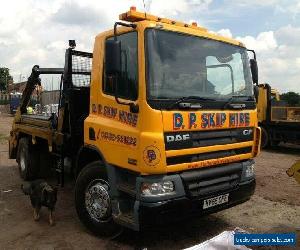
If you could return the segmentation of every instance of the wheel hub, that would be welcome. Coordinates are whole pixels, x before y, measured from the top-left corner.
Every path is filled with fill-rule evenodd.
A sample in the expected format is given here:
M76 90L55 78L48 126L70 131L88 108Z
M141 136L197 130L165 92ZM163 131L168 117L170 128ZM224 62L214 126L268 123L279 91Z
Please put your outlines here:
M109 186L107 182L103 180L94 180L87 188L85 194L85 204L87 211L92 219L96 220L97 222L105 220L109 217L110 217L111 211L111 206L109 194L108 195Z
M22 171L25 171L26 166L25 163L25 158L23 150L21 150L20 157L20 167Z

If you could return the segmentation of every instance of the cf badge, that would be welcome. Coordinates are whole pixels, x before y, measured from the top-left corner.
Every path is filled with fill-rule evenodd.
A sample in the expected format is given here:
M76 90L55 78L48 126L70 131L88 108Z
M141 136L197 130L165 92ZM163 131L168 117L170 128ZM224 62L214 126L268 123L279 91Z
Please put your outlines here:
M250 135L254 132L253 131L252 129L246 129L244 130L243 131L243 135L248 136L246 135Z

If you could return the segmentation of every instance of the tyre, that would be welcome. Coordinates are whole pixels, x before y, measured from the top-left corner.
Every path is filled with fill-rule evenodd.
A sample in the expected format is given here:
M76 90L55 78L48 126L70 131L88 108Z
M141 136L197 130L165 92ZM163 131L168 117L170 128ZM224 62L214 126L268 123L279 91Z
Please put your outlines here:
M270 138L267 130L263 127L261 127L262 134L261 137L261 148L263 149L267 148L270 144Z
M40 148L39 155L40 168L39 171L39 178L46 178L52 176L52 160L51 155L48 149L48 144L46 143L42 143L40 144L39 145L39 150Z
M82 169L77 178L75 186L75 204L77 213L80 220L90 231L96 235L107 236L111 236L115 234L120 230L120 226L116 224L113 220L112 216L111 199L109 193L109 189L110 189L105 168L100 161L95 161L87 165Z
M17 157L20 175L22 179L27 180L25 181L36 179L39 173L39 151L36 145L33 145L28 137L22 137L19 141Z

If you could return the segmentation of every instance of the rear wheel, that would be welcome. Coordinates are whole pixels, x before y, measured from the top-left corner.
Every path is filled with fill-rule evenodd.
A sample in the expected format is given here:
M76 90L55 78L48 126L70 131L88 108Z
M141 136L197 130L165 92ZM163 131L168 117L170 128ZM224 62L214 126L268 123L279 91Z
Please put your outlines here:
M22 137L19 141L18 151L18 155L17 157L20 175L22 179L26 180L32 180L36 178L38 176L39 172L39 151L36 145L33 145L28 137Z
M75 188L75 204L77 213L81 222L93 233L97 235L111 236L117 233L121 228L114 222L112 217L111 198L109 192L110 188L104 166L100 161L96 161L89 164L82 169L76 181Z
M262 134L261 137L261 148L263 149L267 148L270 144L270 137L267 130L263 127L261 127Z

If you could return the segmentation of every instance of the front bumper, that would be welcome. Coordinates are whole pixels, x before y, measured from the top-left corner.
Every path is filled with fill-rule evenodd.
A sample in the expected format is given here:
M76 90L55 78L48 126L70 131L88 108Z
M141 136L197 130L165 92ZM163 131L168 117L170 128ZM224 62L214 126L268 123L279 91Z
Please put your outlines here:
M118 223L136 230L140 230L149 226L160 225L178 221L191 216L208 214L223 210L249 200L255 189L255 175L248 176L247 169L255 163L252 159L240 162L219 166L187 171L166 175L139 176L135 178L136 184L136 194L130 199L131 208L127 213L131 214L131 221L129 225L128 219L117 220L123 211L117 206L112 209L116 211L115 221ZM172 181L176 190L168 194L147 196L141 194L140 190L143 183L160 183L167 181ZM227 194L228 194L228 202L203 209L204 200Z
M228 203L223 204L212 207L211 208L203 209L203 204L205 199L210 198L216 196L216 195L212 195L201 199L190 199L186 197L179 198L166 201L151 203L144 202L140 202L139 211L139 223L142 228L149 226L160 225L173 222L184 219L191 216L198 216L212 213L229 208L236 205L244 202L250 199L254 192L256 183L254 178L252 180L239 184L239 187L234 190L218 193L217 196L229 193L229 198Z

